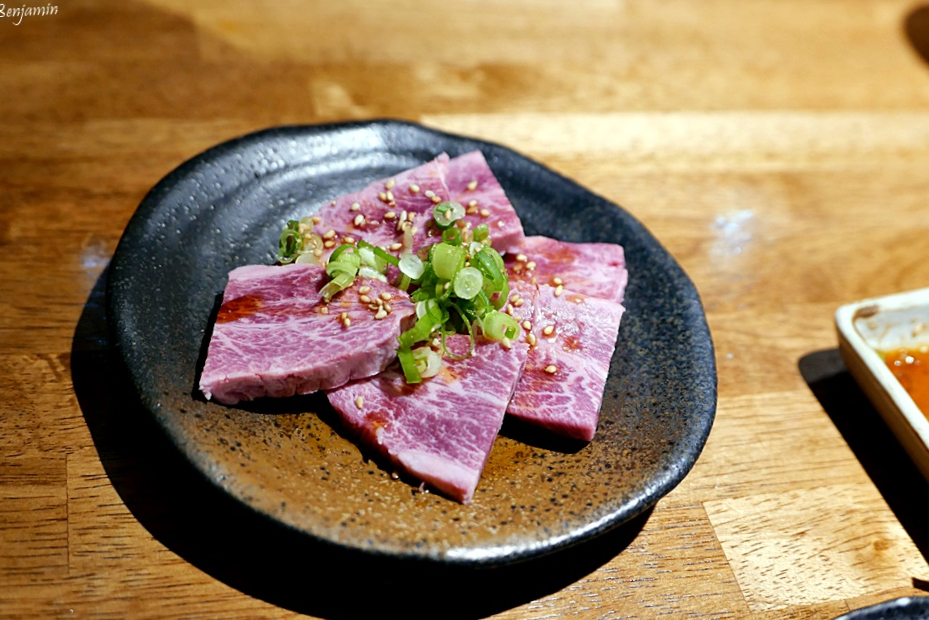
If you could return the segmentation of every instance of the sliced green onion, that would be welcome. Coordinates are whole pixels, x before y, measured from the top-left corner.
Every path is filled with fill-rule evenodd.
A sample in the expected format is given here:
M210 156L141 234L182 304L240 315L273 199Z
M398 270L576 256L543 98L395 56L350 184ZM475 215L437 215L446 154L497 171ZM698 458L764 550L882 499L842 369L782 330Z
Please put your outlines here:
M401 346L397 352L398 358L407 383L413 384L422 382L422 378L417 366L416 361L409 346Z
M519 326L515 319L511 316L502 312L495 311L485 316L482 322L482 329L485 336L496 341L502 341L504 337L511 340L515 339L519 332Z
M422 378L429 378L434 376L440 372L443 366L442 359L442 355L428 346L422 346L412 350L412 355L416 364L416 368Z
M373 268L363 265L358 270L358 276L368 278L376 279L382 282L387 282L387 279L385 275L379 271Z
M443 242L452 245L461 246L463 241L461 229L455 227L451 227L443 231L442 236Z
M295 220L288 221L281 234L279 244L277 259L281 263L286 264L294 261L303 247L303 237L299 230L299 222Z
M472 236L473 240L477 242L482 242L488 237L489 233L489 227L486 223L482 223L475 227L473 231Z
M416 307L416 322L398 337L398 359L407 383L418 383L440 372L443 355L460 360L474 354L476 333L496 341L515 340L521 331L515 319L500 311L509 296L509 284L502 256L490 246L489 227L483 223L472 229L470 223L464 223L465 209L457 202L447 201L435 206L433 213L435 223L442 232L442 241L418 249L415 253L409 250L412 240L411 226L404 233L404 250L397 256L362 239L355 244L342 244L331 253L327 264L316 252L323 248L323 239L314 233L303 236L300 231L312 226L312 218L287 223L279 242L279 261L315 262L324 265L331 279L320 291L327 303L333 296L351 286L357 277L375 278L385 282L389 265L397 266L399 272L395 284L400 289L410 291L409 297ZM468 334L469 348L464 355L448 350L447 337L455 333ZM441 352L434 349L436 336L441 339Z
M473 299L482 289L484 281L483 276L479 270L473 267L465 267L456 274L453 283L454 292L457 297L468 300Z
M466 252L464 248L459 246L454 246L444 243L439 243L433 246L432 257L433 268L436 274L440 279L451 280L459 270L464 266Z
M363 240L358 240L358 247L368 249L373 253L377 260L382 261L397 266L399 262L398 258L388 253L383 247L375 246ZM380 268L380 264L376 265L370 265L376 268Z
M402 274L403 274L413 280L416 280L423 276L425 269L423 262L419 257L411 253L407 252L400 255L398 266Z
M329 259L330 262L338 260L343 253L348 250L354 250L354 246L346 243L341 245L334 250L330 256ZM360 256L357 260L359 261L358 264L360 264ZM350 252L349 255L353 254L353 252Z
M346 273L339 273L319 291L325 302L329 302L334 295L352 285L354 281L354 276Z
M435 206L433 212L433 217L437 226L443 230L447 228L457 221L465 216L465 209L460 203L453 201L444 201Z
M362 264L366 265L372 268L378 269L378 263L377 258L373 251L373 248L369 247L364 247L359 245L358 249L355 251L360 255Z

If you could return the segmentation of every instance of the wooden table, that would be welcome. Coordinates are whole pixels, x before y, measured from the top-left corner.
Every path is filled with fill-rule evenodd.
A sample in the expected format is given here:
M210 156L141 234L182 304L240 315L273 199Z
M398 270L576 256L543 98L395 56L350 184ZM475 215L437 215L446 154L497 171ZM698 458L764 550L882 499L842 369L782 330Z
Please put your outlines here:
M247 544L250 533L198 518L199 488L185 483L180 465L158 465L163 447L148 427L122 417L110 393L121 391L101 307L107 266L123 228L146 191L173 167L211 145L253 130L284 124L394 117L509 145L627 208L654 233L690 274L701 294L715 342L719 376L718 416L702 456L685 480L633 526L544 573L490 593L450 591L448 607L411 583L402 585L403 617L598 618L832 618L852 609L929 590L929 487L905 458L838 358L832 312L846 301L927 286L926 230L929 225L929 62L929 6L910 1L632 0L410 2L402 0L262 3L74 0L48 15L5 15L0 24L0 618L342 618L355 616L367 584L384 578L361 567L345 574L345 588L324 592L310 580L287 578L289 566L237 567L263 558Z

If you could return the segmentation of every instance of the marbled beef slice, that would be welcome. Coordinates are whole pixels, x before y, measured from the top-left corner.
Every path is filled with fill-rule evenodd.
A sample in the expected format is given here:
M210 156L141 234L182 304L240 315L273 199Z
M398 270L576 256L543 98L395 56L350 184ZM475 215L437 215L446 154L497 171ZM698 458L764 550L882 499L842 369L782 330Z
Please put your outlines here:
M384 372L372 378L354 382L327 392L330 401L348 427L358 435L365 444L411 475L464 504L471 501L526 358L527 345L515 342L509 350L499 343L480 338L471 356L460 360L445 358L445 368L437 375L414 385L407 384L397 364L392 365ZM448 348L459 353L467 352L468 336L454 335L448 338Z
M378 280L357 278L354 285L334 296L329 304L324 303L318 291L329 281L324 268L311 265L294 264L282 266L245 266L231 272L212 334L207 357L200 380L200 388L206 397L228 404L265 396L278 397L304 394L341 385L351 380L371 376L381 371L395 358L397 338L415 310L407 294ZM362 286L370 287L369 297L373 299L384 293L390 295L391 312L382 319L375 319L375 314L360 297L359 290Z

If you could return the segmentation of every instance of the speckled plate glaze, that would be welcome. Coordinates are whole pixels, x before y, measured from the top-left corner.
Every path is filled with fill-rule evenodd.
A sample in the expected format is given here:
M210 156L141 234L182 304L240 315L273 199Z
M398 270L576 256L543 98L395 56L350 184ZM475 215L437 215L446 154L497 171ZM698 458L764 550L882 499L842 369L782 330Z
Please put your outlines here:
M227 493L267 517L315 539L374 555L468 567L501 565L548 553L595 537L638 516L679 483L694 464L706 440L715 414L717 381L713 347L698 293L682 269L641 224L619 207L507 148L398 121L383 120L358 123L273 128L221 144L184 163L150 190L130 222L112 260L108 286L108 309L113 335L143 404L193 466ZM418 492L416 482L395 478L347 437L323 395L314 395L228 407L205 401L196 389L212 318L229 270L245 264L272 264L284 221L309 214L334 197L426 161L444 151L453 156L481 149L522 219L526 232L577 242L612 242L624 245L630 274L626 306L596 437L587 445L560 444L509 422L495 444L473 502L467 507L436 494Z
M838 618L835 620L929 620L929 597L905 597L888 601L853 611Z

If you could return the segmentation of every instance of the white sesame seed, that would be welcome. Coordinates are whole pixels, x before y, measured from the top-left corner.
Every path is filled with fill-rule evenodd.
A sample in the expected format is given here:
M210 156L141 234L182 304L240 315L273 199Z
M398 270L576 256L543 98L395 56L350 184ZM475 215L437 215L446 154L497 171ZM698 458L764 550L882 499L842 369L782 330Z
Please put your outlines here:
M323 244L325 248L330 249L334 247L335 245L335 241L331 239L330 240L326 240Z
M327 306L322 306L320 309L320 313L326 315L330 314L329 313L329 307Z
M559 285L555 288L554 292L554 296L556 297L560 297L563 293L564 289L563 285Z
M355 404L358 409L362 409L364 404L364 399L362 396L358 396L355 400Z
M486 218L490 216L490 211L486 209L482 209L478 212L482 218Z
M378 194L378 198L383 202L387 202L387 196L386 192L379 192Z
M349 236L346 236L342 238L343 243L351 244L355 244L355 240L356 241L353 237Z
M392 312L392 309L388 302L383 304L383 309L388 313Z
M548 337L552 336L555 330L555 329L553 325L549 325L544 328L542 333L547 337Z
M399 242L395 242L389 246L389 250L392 251L397 251L401 249L403 244Z
M561 285L563 284L563 280L559 277L558 278L557 276L553 278L553 284L557 285L555 286Z
M351 204L350 209L352 211L358 211L360 208L360 204L357 202L355 202Z
M531 331L532 325L530 321L528 320L524 320L521 325L526 331Z
M432 202L436 204L437 204L443 201L442 200L441 197L437 196L438 195L433 195L431 198Z
M526 335L526 342L531 346L535 346L537 342L537 340L534 334L530 333Z
M524 254L521 253L516 255L516 261L525 263L528 259L528 257Z
M344 328L348 328L351 324L351 319L348 317L346 317L346 318L342 320L342 325L343 323Z
M409 188L409 191L414 194L418 193L420 191L420 187L416 184L411 184Z
M514 311L513 305L511 304L507 304L505 311L508 315L512 316Z
M435 192L434 192L431 190L426 190L424 193L425 196L431 198L435 197Z
M323 239L332 239L336 236L336 232L334 230L330 229L330 230L326 232L323 236Z
M371 291L371 287L367 285L364 285L359 288L358 292L361 294L365 294Z
M535 269L537 265L535 261L528 261L526 264L526 268L530 270L531 270Z
M391 179L386 182L385 187L388 190L392 190L396 183L395 179Z
M386 291L384 291L380 293L379 297L385 301L388 301L392 299L392 294Z
M471 215L477 214L478 212L478 208L476 205L472 205L474 206L469 205L466 210L466 214Z
M318 258L322 256L323 252L323 250L319 248L313 250L313 254Z
M319 216L313 216L312 215L311 220L314 224L316 224L320 223L321 219Z
M477 188L478 184L478 180L473 180L467 184L467 188L469 191L473 191Z
M365 223L365 219L364 215L360 214L354 218L353 222L356 227L360 227L361 226Z
M374 317L376 320L380 320L386 317L388 313L382 308L376 312L376 313Z
M469 207L475 207L478 205L477 201L472 199L468 204Z
M365 294L361 294L359 297L359 302L368 304L372 302L372 300L369 296Z
M521 307L524 305L524 301L522 298L518 298L512 302L514 307Z
M554 365L549 365L544 369L546 373L551 374L555 374L558 370L556 366Z
M512 342L509 338L505 337L503 337L501 341L501 343L504 348L509 349L512 347Z
M396 214L394 211L390 211L385 214L384 215L384 219L388 220L392 220L396 218Z
M386 193L386 197L388 202L392 202L395 200L394 196L392 192L388 190Z

